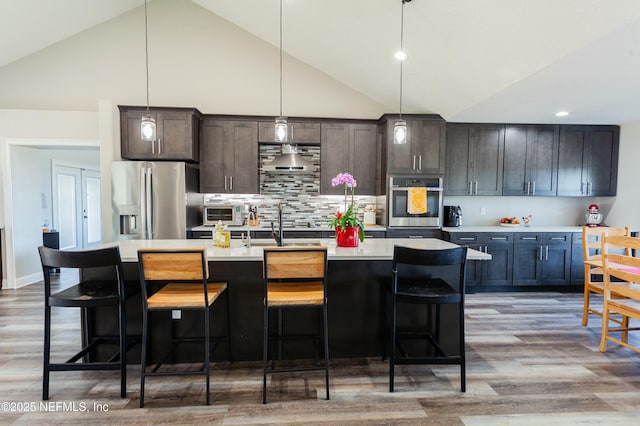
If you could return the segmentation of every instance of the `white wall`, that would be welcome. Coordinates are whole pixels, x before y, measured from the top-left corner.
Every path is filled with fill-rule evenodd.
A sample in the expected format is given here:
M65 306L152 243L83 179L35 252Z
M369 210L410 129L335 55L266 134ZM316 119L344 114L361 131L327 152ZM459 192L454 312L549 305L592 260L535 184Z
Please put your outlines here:
M611 210L606 219L607 223L613 226L629 226L634 229L640 231L640 162L640 120L622 124L620 134L620 144L618 178L617 196L613 201Z

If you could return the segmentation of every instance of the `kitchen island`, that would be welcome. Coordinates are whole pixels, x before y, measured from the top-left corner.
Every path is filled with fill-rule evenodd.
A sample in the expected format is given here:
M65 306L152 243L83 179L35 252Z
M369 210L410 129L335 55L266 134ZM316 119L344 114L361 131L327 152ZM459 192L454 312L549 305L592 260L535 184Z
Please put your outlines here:
M356 248L336 247L335 239L318 239L314 240L294 239L284 243L319 244L328 248L328 293L330 357L376 356L381 352L380 323L382 309L380 300L380 284L390 280L394 246L398 245L427 249L443 249L457 247L452 243L435 239L367 239ZM245 247L239 240L232 240L230 248L215 247L210 240L126 240L103 245L120 247L126 280L133 282L138 280L138 268L137 249L142 248L173 248L206 247L210 270L210 280L228 282L227 296L230 302L231 342L233 361L262 359L263 292L262 269L263 246L272 245L273 240L252 240L252 247ZM152 361L161 349L166 347L171 334L175 337L197 334L200 322L196 313L183 312L180 320L172 320L169 314L152 317L154 340L151 344ZM100 310L95 313L94 325L87 332L92 335L110 334L115 326L115 311ZM139 295L134 295L127 302L128 334L139 335L141 331L141 303ZM445 345L454 345L457 340L456 309L445 311ZM212 320L213 334L223 334L225 317L224 304L220 303L215 308ZM285 332L296 332L295 327L300 324L316 327L315 317L305 318L312 313L293 311L284 314L298 316L300 320L284 321L294 327ZM188 361L202 359L196 346L178 352L174 361ZM475 250L468 250L468 261L490 260L491 256ZM303 350L309 344L287 348L286 353L296 356L312 356ZM218 350L213 355L214 360L225 359L226 350ZM129 358L133 362L139 362L139 350L135 349ZM425 313L416 313L416 321L424 321Z

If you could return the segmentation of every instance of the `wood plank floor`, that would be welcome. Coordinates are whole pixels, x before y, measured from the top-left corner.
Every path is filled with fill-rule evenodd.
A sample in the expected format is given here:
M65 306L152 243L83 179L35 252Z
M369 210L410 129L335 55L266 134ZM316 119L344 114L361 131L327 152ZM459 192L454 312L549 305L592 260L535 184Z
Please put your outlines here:
M640 416L640 355L610 343L606 354L599 353L600 319L592 318L588 328L580 326L582 295L575 293L489 293L469 295L467 301L467 393L459 392L459 368L452 366L401 366L396 369L396 393L388 393L388 365L376 358L331 360L331 401L324 401L323 373L272 376L269 380L269 404L261 405L262 379L261 365L253 363L216 364L212 373L212 405L204 406L204 380L199 376L185 377L150 378L147 383L144 409L138 409L139 366L129 367L128 399L120 399L117 372L52 372L49 404L41 407L42 317L42 284L35 284L18 290L0 289L0 424L195 424L337 424L532 425L549 424L576 425L593 424L638 425ZM71 353L79 342L79 313L72 309L54 309L53 326L54 354Z

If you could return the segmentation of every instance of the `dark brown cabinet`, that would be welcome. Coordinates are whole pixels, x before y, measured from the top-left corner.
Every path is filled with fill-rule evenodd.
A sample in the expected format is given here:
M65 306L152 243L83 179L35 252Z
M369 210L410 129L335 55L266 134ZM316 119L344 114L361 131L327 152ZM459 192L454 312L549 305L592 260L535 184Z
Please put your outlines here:
M297 121L288 121L288 143L299 144L319 144L321 139L321 124L317 121ZM275 143L275 119L271 121L260 121L258 124L258 138L259 142Z
M558 183L557 196L616 196L619 140L619 126L611 126L567 125L560 128L558 167Z
M342 185L335 187L331 187L331 180L339 173L347 172L353 175L357 182L356 195L375 195L376 191L377 151L377 125L373 123L331 122L322 122L320 182L320 190L322 194L344 195L344 189Z
M445 233L445 239L453 243L464 246L483 252L491 254L492 258L490 261L472 262L467 262L467 285L471 287L479 285L484 286L512 286L513 270L513 259L514 253L513 234L505 232L483 232L479 233L451 232Z
M444 195L502 195L504 143L505 126L496 124L451 124L447 126L446 149L446 170L444 184Z
M514 265L513 280L514 286L557 285L569 285L571 281L571 233L527 233L515 233L514 252Z
M201 131L200 176L200 192L207 193L258 193L258 168L258 144L257 137L258 125L256 121L219 119L209 117L202 120Z
M555 196L557 191L558 152L559 136L559 126L551 125L507 125L505 130L504 169L502 195L516 196L520 195L529 196Z
M140 131L141 118L147 114L146 107L119 106L120 112L121 140L121 158L132 160L158 160L199 162L199 128L201 115L197 109L191 108L160 108L154 107L149 109L149 113L156 121L157 140L152 142L142 141Z
M403 116L407 123L407 143L398 145L394 144L394 123L398 116L384 115L380 120L384 146L386 173L409 173L432 174L443 174L445 170L445 158L446 124L442 117L435 115L416 115L411 114Z

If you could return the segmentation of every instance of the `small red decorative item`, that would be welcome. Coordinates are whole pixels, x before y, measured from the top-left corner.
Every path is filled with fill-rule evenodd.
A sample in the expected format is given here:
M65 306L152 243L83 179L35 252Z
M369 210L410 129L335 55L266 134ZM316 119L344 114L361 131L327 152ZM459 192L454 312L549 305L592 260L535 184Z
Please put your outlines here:
M358 247L359 239L359 227L347 227L346 228L336 227L336 241L338 247Z

